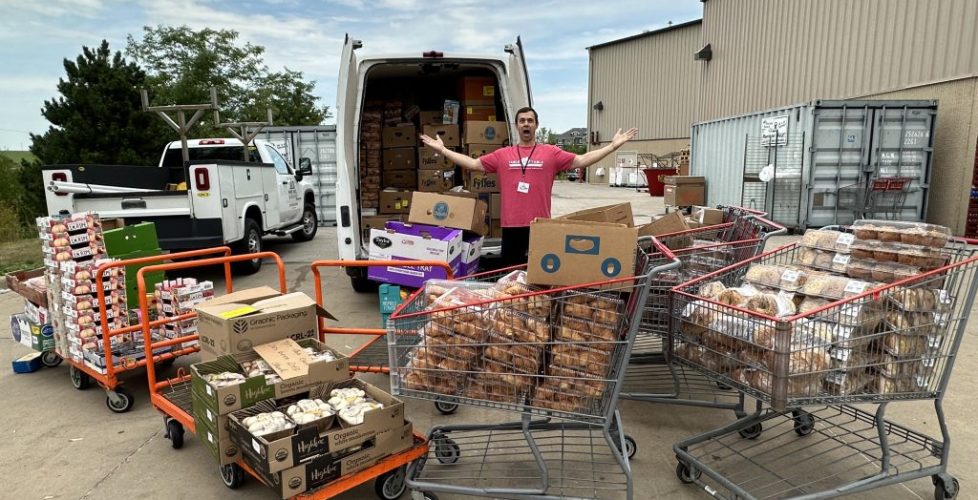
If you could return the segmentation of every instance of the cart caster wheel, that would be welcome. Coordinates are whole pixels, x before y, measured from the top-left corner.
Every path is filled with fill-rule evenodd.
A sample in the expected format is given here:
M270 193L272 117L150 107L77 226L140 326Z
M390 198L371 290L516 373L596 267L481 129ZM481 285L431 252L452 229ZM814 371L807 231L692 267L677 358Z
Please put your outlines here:
M680 481L685 484L693 484L701 475L701 471L697 470L693 470L684 462L679 462L677 465L676 474Z
M41 357L41 361L44 366L53 368L61 364L63 360L62 358L52 351L45 351Z
M75 389L80 390L88 389L91 385L92 381L88 374L80 370L74 366L69 366L69 374L72 385Z
M624 447L623 454L630 460L634 457L637 452L637 445L635 440L629 435L624 435ZM616 444L617 447L617 441Z
M181 423L175 420L171 419L166 422L166 437L170 438L172 449L181 449L184 443L184 429Z
M752 440L757 439L761 434L763 430L762 424L759 422L750 426L739 431L739 434L742 438Z
M233 490L238 488L243 484L245 477L244 470L236 464L225 465L220 466L220 472L223 483L228 488Z
M803 411L797 410L793 412L794 426L794 430L798 436L807 436L813 432L815 424L814 419L810 413Z
M133 405L133 399L131 395L120 387L113 391L107 391L106 401L106 405L113 413L124 413L130 411Z
M452 414L456 412L459 406L458 404L436 401L434 405L437 411L444 415L448 415Z
M460 447L454 440L445 437L441 437L434 440L435 448L435 456L441 464L454 464L460 459Z
M945 480L938 475L932 476L932 480L935 485L935 494L934 496L935 500L943 500L955 498L958 494L960 488L958 479L952 477L950 483L946 483Z
M405 465L379 476L375 482L375 491L379 498L386 500L395 500L401 497L407 488L405 480L406 470Z

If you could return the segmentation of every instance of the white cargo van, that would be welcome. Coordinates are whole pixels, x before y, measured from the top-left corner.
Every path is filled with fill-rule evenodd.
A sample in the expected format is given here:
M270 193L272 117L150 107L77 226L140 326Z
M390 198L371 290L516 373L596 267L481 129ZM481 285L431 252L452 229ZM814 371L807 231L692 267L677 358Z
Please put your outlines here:
M512 44L506 45L500 55L476 55L446 54L434 51L366 57L358 61L356 51L363 43L346 35L338 80L336 111L337 126L336 131L337 156L336 213L339 257L344 260L367 260L368 242L361 237L360 219L363 214L360 187L360 137L361 121L367 102L396 101L425 110L439 109L446 98L450 97L463 77L490 77L495 79L497 120L509 123L510 137L516 137L513 123L516 110L532 104L522 45L519 38ZM371 290L371 283L365 279L366 269L350 267L347 271L357 292ZM498 252L499 244L489 240L482 252Z

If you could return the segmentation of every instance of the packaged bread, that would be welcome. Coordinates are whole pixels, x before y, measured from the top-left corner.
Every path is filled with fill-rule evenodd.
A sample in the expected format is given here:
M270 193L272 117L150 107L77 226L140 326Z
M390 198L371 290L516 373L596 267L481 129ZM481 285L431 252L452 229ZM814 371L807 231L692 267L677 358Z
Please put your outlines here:
M591 322L570 316L563 316L559 318L559 325L556 327L554 335L555 340L563 342L592 343L596 346L606 347L615 345L614 343L618 338L618 334L613 327L603 323Z
M534 383L540 367L538 359L531 359L516 355L512 355L507 362L500 362L487 357L483 359L481 370L481 380L491 384L510 386L516 391L528 391Z
M910 288L897 286L887 290L887 298L904 311L913 312L938 312L946 309L946 305L950 302L947 298L947 294L942 290L934 290L927 288Z
M846 371L865 370L878 364L879 360L879 355L874 352L868 351L864 346L859 347L834 347L830 349L831 367L836 370Z
M848 371L834 371L827 374L824 379L824 384L826 391L830 394L838 396L847 396L861 394L867 392L867 388L874 380L874 376L869 373L865 370L852 370Z
M727 288L722 282L718 281L711 281L704 284L700 286L699 293L700 296L705 298L712 299L716 298L719 294L726 290Z
M572 344L554 344L551 350L551 365L556 366L581 370L600 377L606 376L610 367L611 352L607 349L600 349Z
M532 315L504 308L494 310L489 325L491 331L517 342L538 345L550 341L550 324Z
M718 313L714 309L716 305L701 301L698 301L687 304L681 311L681 317L680 332L686 339L695 340L699 339L702 335L710 326Z
M878 372L883 375L890 378L911 377L918 375L925 374L923 362L923 357L911 356L907 357L895 356L889 353L885 353L880 356L880 361L877 367Z
M521 402L526 391L522 387L508 383L504 383L499 379L483 373L477 373L472 376L461 395L468 398L486 401L517 404Z
M851 233L847 233L831 230L822 230L810 229L805 232L802 239L801 245L807 247L831 251L849 252L850 247L855 238Z
M806 283L808 276L806 272L789 267L764 264L754 264L749 267L745 277L745 280L753 284L777 288L784 290L793 291L798 290Z
M858 239L874 239L886 242L898 242L904 244L937 248L943 248L950 239L951 231L947 227L919 222L911 222L884 220L859 220L853 223L853 231Z
M882 394L900 394L913 393L918 391L915 377L911 376L902 377L889 377L882 374L878 374L870 386L871 392Z
M899 333L894 333L890 332L882 336L882 345L885 352L895 356L923 356L928 350L928 346L927 337L915 335L906 335Z
M586 292L574 291L566 293L560 300L562 314L582 319L613 325L618 325L623 316L622 312L624 304L622 300L609 293L599 292Z

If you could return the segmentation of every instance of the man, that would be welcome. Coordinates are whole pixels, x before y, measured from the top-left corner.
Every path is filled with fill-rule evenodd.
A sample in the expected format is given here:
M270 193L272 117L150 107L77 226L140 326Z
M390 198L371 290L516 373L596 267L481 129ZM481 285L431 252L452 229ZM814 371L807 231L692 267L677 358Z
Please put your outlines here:
M538 126L538 116L536 111L528 106L517 111L515 121L519 135L517 145L501 148L489 154L475 158L447 149L440 137L420 136L424 144L463 168L497 174L500 188L502 239L502 263L507 266L526 263L529 240L529 225L536 218L551 218L551 196L554 179L559 172L577 168L587 168L620 147L636 135L638 129L632 128L623 133L619 128L609 145L582 155L577 155L548 144L538 144L535 139Z

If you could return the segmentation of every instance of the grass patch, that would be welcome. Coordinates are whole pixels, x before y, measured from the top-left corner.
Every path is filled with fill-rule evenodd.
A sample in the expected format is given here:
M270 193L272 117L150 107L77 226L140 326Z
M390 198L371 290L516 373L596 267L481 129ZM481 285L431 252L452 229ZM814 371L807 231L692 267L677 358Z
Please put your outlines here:
M41 242L37 237L0 243L0 275L6 274L13 271L28 269L34 269L43 266L41 247Z
M33 154L27 151L0 150L0 156L4 156L11 159L19 166L22 159L26 159L28 162L32 162L37 159Z

